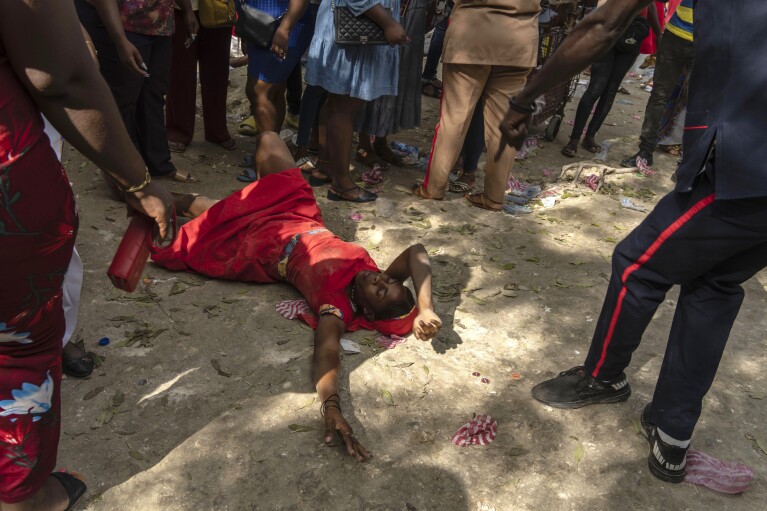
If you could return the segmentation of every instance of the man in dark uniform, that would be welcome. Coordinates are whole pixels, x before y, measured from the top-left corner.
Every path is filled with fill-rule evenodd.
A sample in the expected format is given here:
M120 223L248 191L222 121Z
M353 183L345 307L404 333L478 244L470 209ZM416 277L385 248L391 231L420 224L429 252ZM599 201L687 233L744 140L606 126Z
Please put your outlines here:
M767 41L761 33L767 16L767 3L763 0L697 0L695 4L695 59L691 78L684 141L684 157L678 169L676 189L663 198L645 220L617 246L613 255L613 272L586 362L534 387L532 397L554 407L569 408L627 400L631 392L624 371L657 307L673 284L682 286L653 400L642 413L642 423L650 441L649 468L655 476L674 483L684 480L687 448L701 411L702 400L711 385L744 294L741 284L767 265L767 144L763 143L767 113ZM501 129L506 142L517 147L523 142L534 99L551 87L567 79L606 51L640 9L650 4L650 0L611 0L583 20L526 88L513 99Z

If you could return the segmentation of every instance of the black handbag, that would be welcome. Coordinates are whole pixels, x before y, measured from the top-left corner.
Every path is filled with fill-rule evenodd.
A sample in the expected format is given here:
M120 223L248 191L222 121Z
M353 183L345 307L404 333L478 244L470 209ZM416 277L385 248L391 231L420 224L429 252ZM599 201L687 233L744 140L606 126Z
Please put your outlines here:
M241 0L237 0L237 20L235 24L235 29L238 36L255 45L261 48L267 49L271 48L273 38L281 22L282 17L275 18L267 13L254 8Z
M649 23L646 18L642 16L637 16L631 23L627 29L619 38L615 44L615 48L619 51L628 53L638 51L643 40L649 35L651 28Z
M359 16L355 16L349 7L339 7L335 5L335 0L331 0L331 10L333 11L335 32L335 42L340 45L381 45L388 44L383 28L363 14ZM388 9L391 12L391 0Z

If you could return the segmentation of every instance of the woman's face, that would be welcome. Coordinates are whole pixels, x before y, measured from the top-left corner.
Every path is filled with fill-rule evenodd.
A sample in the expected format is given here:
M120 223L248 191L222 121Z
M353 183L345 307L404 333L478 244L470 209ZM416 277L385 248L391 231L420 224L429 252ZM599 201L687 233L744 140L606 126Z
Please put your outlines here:
M357 298L365 310L367 317L367 312L371 312L375 319L381 319L381 314L402 303L408 299L404 285L399 281L392 278L384 273L365 270L358 273L355 277L354 281L355 293Z

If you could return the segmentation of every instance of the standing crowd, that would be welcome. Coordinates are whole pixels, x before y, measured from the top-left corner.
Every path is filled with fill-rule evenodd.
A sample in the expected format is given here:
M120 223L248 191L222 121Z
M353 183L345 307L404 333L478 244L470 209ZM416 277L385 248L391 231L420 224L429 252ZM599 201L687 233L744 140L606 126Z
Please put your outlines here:
M60 136L97 165L116 196L156 223L156 263L217 278L292 284L305 296L309 307L299 315L315 329L314 376L328 443L339 433L349 454L362 461L370 455L344 418L338 384L340 338L344 331L362 328L429 340L443 324L433 309L429 257L421 244L408 247L383 272L362 247L340 241L325 227L311 187L325 187L328 200L371 203L378 195L357 184L349 172L352 157L376 171L409 163L390 144L389 136L420 125L422 96L442 98L424 182L413 183L412 194L424 200L443 200L447 192L463 193L471 206L501 212L516 153L545 92L590 66L590 83L579 103L565 156L599 150L598 134L629 71L644 50L655 70L637 153L621 162L626 168L651 165L656 147L681 157L674 189L614 251L612 276L586 361L531 389L534 399L564 409L626 400L632 394L625 371L649 321L673 284L682 287L656 391L640 419L650 441L649 468L656 477L673 483L684 480L686 452L744 295L741 285L767 264L767 184L760 141L767 69L759 31L767 6L759 0L671 0L608 0L582 19L544 66L539 66L539 23L557 1L536 0L6 0L0 4L0 511L71 509L87 489L77 475L55 469L61 422L61 378L88 376L94 361L70 343L83 269L74 247L78 226L76 201L60 159ZM193 144L199 80L205 142L233 151L226 113L232 35L235 24L248 62L246 92L251 114L239 128L257 136L253 172L242 177L252 184L220 201L192 194L171 195L159 180L193 184L200 180L172 159ZM299 131L292 152L277 135L286 123ZM476 191L475 173L483 150L488 152L482 190ZM176 233L175 214L193 219ZM570 2L591 10L595 1ZM425 35L433 30L428 51L424 51Z

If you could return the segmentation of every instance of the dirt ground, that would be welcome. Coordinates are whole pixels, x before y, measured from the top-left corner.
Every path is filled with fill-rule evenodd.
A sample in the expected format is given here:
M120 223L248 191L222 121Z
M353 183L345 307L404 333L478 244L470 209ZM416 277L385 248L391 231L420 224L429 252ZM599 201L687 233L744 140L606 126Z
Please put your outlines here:
M377 217L376 206L328 202L322 189L317 198L330 228L343 238L363 244L383 266L409 245L421 241L432 254L437 310L445 324L437 339L426 344L411 338L391 351L377 346L374 333L362 331L345 336L361 344L363 353L343 356L342 393L345 415L374 457L362 465L323 443L319 411L310 374L312 335L305 326L277 315L274 304L299 295L286 285L258 286L169 272L150 264L144 274L152 282L131 295L115 290L104 274L127 224L123 206L111 199L94 165L68 147L63 157L79 200L81 224L77 245L86 267L78 336L104 360L90 379L63 381L63 418L59 465L85 474L90 488L82 507L92 510L429 510L712 509L763 510L767 496L767 456L753 439L767 447L765 311L767 275L760 274L746 285L747 296L693 440L693 448L751 466L757 474L748 493L730 497L688 484L672 485L660 482L647 472L647 443L636 429L640 411L651 398L675 304L676 291L661 305L627 371L634 393L627 403L565 411L545 407L530 398L531 386L583 361L606 287L612 249L646 214L618 207L621 194L650 209L670 188L675 159L658 153L654 175L631 174L607 178L610 187L601 194L565 181L566 197L548 210L537 204L532 214L518 217L472 209L455 193L442 203L421 201L404 191L424 173L416 169L391 169L380 196L396 204L392 217ZM239 188L237 163L253 148L253 139L237 136L238 149L230 153L202 141L201 132L187 152L173 160L203 180L197 185L172 184L171 189L222 197ZM632 105L616 105L598 139L619 138L607 161L614 166L634 150L647 93L630 83ZM562 165L573 162L558 153L571 128L564 122L560 138L514 166L515 177L543 185L555 183ZM489 414L498 420L498 437L490 446L458 448L449 443L453 433L476 414ZM424 98L423 127L395 137L428 150L437 116L438 100ZM244 69L233 71L230 98L232 133L244 109ZM101 337L111 338L108 347L97 346ZM350 220L352 212L363 215L360 223Z

